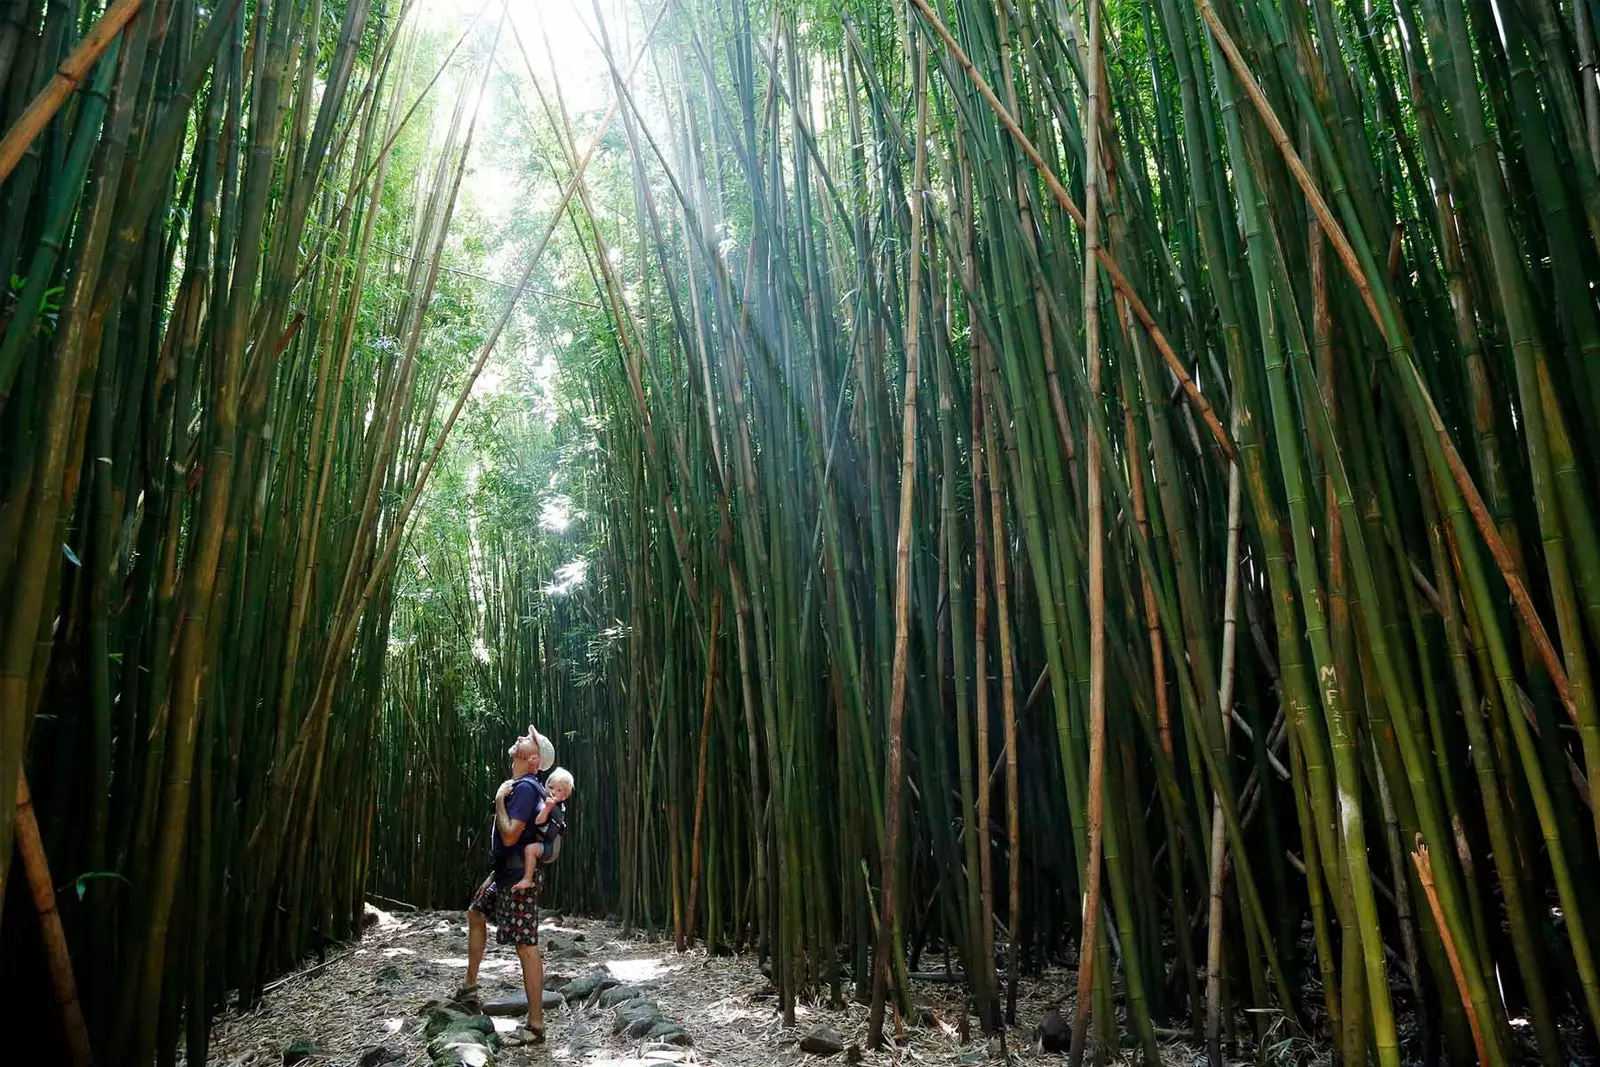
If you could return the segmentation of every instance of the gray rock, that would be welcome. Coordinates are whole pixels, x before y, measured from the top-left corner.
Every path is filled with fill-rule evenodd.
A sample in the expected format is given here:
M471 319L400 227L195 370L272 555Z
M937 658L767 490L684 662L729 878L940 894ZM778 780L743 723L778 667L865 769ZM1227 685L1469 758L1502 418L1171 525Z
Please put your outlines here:
M1058 1011L1052 1011L1045 1017L1040 1026L1035 1032L1035 1042L1039 1050L1047 1052L1067 1052L1070 1048L1072 1033L1072 1024Z
M830 1028L819 1027L804 1035L799 1042L799 1048L810 1055L829 1056L843 1052L846 1044L840 1034Z
M638 999L641 994L637 988L630 986L616 986L602 992L600 999L600 1005L605 1008L612 1008L631 1000Z
M678 1024L664 1019L651 1028L645 1035L647 1039L681 1047L691 1047L693 1043L691 1036Z
M613 1035L627 1033L629 1037L638 1038L645 1036L651 1027L662 1021L663 1017L657 1004L652 1001L638 999L622 1004L617 1008L612 1028Z
M566 962L587 960L591 954L577 942L583 940L583 934L572 937L551 933L542 938L542 954L547 961Z
M485 1002L481 1005L484 1013L490 1016L512 1017L525 1014L528 1009L528 1000L525 992L518 992L503 998ZM546 989L542 995L542 1004L547 1011L565 1006L567 1000L562 994Z
M595 970L568 983L559 990L569 1003L585 999L596 992L613 988L620 984L604 970Z
M486 1036L495 1032L492 1020L487 1015L470 1015L449 1007L436 1007L431 1012L423 1034L430 1039L447 1032L466 1031L473 1031Z

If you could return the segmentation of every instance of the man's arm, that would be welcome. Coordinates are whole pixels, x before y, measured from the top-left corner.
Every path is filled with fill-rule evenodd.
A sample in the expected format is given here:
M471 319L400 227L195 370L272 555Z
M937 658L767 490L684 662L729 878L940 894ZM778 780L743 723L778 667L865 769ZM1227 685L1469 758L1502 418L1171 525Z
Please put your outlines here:
M529 822L535 817L537 804L541 798L537 789L532 786L527 778L517 782L506 783L496 795L496 827L505 846L514 846L521 836Z
M506 804L506 796L502 793L496 797L495 805L496 809L496 825L504 846L514 846L521 836L526 824L525 820L511 818L507 813Z

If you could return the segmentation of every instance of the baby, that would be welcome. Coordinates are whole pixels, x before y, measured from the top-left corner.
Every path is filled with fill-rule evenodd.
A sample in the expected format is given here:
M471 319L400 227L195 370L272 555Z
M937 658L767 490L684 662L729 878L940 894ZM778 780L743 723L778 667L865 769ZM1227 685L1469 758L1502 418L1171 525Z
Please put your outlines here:
M523 855L523 878L514 885L513 889L528 889L534 887L537 864L541 860L552 861L559 851L560 838L565 828L565 804L574 790L574 778L565 768L555 768L545 780L545 796L538 807L533 823L524 834Z

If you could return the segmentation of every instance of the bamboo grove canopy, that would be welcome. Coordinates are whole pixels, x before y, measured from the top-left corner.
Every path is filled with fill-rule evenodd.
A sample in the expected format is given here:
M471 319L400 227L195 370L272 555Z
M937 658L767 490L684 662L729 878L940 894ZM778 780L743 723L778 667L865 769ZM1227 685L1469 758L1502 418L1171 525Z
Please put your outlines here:
M1085 0L838 0L809 4L640 0L584 11L604 101L570 109L539 14L487 2L440 30L421 0L0 2L0 262L8 269L0 353L0 938L41 942L30 982L53 980L79 1059L204 1062L209 1015L358 927L367 893L458 908L482 866L487 807L510 736L536 721L581 783L553 901L769 960L786 1022L805 999L870 1000L874 1041L904 1012L924 952L950 952L985 1030L1012 1016L1020 971L1075 964L1074 1056L1128 1039L1147 1063L1168 1029L1289 1054L1329 1046L1340 1061L1561 1062L1596 1050L1600 727L1590 663L1600 651L1600 303L1600 102L1593 9L1585 0ZM526 207L489 235L471 175L491 149L522 175Z

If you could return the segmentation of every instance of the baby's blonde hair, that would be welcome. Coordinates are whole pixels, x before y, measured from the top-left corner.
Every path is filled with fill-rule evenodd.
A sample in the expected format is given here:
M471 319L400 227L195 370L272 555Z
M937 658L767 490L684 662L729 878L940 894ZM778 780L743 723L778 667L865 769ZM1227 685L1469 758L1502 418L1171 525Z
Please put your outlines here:
M569 795L575 790L575 784L572 774L564 768L557 768L548 775L545 783L547 787L563 787Z

